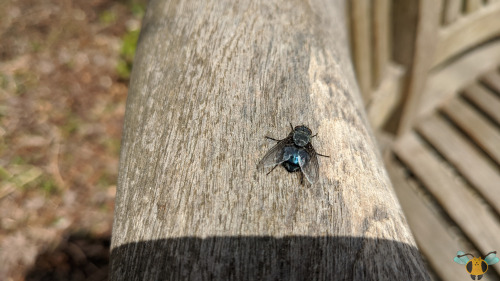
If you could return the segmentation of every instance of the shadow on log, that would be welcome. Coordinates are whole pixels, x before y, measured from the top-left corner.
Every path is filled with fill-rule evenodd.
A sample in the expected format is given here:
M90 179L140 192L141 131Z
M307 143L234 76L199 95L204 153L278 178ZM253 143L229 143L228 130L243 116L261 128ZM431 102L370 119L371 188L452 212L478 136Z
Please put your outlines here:
M381 239L367 239L351 237L310 237L294 236L279 238L267 236L268 237L225 237L193 238L175 238L126 244L113 250L111 255L112 263L111 267L116 279L151 280L320 280L388 280L393 276L406 276L405 280L420 280L426 272L419 272L420 254L416 248L404 243ZM370 260L378 260L383 262L374 262ZM120 268L114 271L114 267Z

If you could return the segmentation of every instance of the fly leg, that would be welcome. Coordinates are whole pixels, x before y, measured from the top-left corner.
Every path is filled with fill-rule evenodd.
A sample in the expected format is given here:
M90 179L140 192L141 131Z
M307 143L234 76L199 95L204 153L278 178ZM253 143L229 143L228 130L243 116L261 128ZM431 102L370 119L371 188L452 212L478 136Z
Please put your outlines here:
M267 139L273 140L277 142L282 141L271 137L265 136L266 140Z
M275 165L271 170L272 171L270 171L265 175L268 175L279 165Z

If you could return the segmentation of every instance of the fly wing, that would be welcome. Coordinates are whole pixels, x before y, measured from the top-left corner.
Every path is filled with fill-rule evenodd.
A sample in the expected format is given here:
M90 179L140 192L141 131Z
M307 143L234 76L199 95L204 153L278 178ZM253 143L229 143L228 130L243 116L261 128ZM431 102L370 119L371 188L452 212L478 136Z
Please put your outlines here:
M303 173L311 184L315 183L318 180L319 176L319 165L316 153L314 149L310 143L305 147L305 151L301 151L309 155L307 155L301 156L301 161L299 162L299 166L300 166Z
M259 163L258 162L257 168L260 169L267 167L272 167L277 165L287 160L283 156L284 152L284 148L289 145L293 144L293 140L289 137L279 141L276 145L269 150Z

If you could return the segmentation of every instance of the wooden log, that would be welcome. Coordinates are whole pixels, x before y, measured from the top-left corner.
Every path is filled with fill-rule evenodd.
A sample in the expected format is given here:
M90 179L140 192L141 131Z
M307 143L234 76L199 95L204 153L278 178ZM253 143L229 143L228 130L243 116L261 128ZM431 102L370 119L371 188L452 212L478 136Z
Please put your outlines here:
M111 252L111 280L389 280L427 280L428 276L380 158L355 80L348 50L343 1L289 1L277 0L255 1L169 1L151 0L149 4L140 37L131 81L124 126ZM319 135L311 140L318 152L332 157L320 159L320 179L314 184L300 184L299 178L279 167L270 174L256 169L257 163L274 143L263 136L284 138L290 130L288 123L305 124Z

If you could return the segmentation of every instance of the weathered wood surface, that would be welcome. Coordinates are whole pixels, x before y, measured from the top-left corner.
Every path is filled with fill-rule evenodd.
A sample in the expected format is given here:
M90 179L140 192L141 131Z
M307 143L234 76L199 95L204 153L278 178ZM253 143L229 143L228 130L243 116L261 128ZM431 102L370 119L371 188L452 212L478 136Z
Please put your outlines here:
M343 1L198 1L153 1L149 4L142 29L130 87L123 136L111 255L111 280L211 280L424 280L428 277L382 163L363 108L363 103L355 81L347 47ZM332 158L320 158L320 180L314 185L300 185L299 178L279 167L270 174L255 168L259 160L274 143L265 139L265 135L283 139L289 131L288 122L308 125L318 136L312 140L318 151Z

